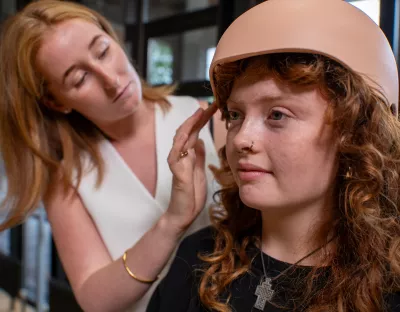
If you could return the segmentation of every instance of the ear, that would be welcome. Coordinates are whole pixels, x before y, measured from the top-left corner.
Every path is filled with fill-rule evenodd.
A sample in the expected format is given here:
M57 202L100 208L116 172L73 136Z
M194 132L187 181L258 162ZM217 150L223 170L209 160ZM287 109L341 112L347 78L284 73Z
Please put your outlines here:
M59 112L65 114L69 114L72 110L72 109L65 106L56 102L54 98L50 95L45 95L42 99L42 103L48 108L51 110Z

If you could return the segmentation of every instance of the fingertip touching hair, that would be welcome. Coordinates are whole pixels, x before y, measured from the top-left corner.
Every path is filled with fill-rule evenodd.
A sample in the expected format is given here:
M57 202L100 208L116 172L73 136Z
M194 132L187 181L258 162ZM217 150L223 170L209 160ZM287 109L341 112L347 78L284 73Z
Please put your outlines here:
M93 167L98 173L98 185L103 177L103 161L98 148L98 142L105 137L92 122L76 112L67 115L48 109L42 102L43 97L47 95L46 82L36 68L36 56L46 32L53 26L71 19L81 19L96 25L120 44L121 43L109 22L100 14L82 5L73 2L53 0L39 0L28 5L18 13L4 21L1 28L0 65L0 148L3 159L7 181L7 193L0 209L8 215L6 220L0 227L0 231L19 224L39 205L40 201L51 194L54 184L59 182L60 176L65 188L71 185L72 178L76 176L78 184L83 174L82 154L88 154ZM151 87L141 80L144 99L157 102L165 112L170 107L166 97L174 91L174 86Z
M332 125L338 144L338 170L335 183L334 217L323 228L316 231L315 235L321 243L328 241L328 233L333 230L337 237L337 245L334 253L326 256L322 261L330 267L330 274L321 289L314 288L319 275L317 268L313 269L299 288L302 293L294 293L291 312L294 306L300 311L357 311L364 312L383 311L385 294L399 291L400 264L400 228L399 224L400 186L400 127L398 119L394 116L384 95L361 75L324 56L304 53L278 53L258 56L219 65L214 70L215 95L217 104L225 116L227 111L226 101L230 95L235 79L246 71L246 75L268 76L290 85L316 88L328 100L327 122ZM220 152L221 168L213 170L222 188L216 195L221 205L212 211L212 221L217 231L214 250L211 254L200 256L206 263L199 290L202 304L211 310L223 312L231 311L228 300L221 300L231 282L249 271L252 260L246 252L250 244L259 245L261 226L261 216L258 210L249 208L240 200L239 192L226 158L225 147ZM351 178L344 178L349 167L352 173Z

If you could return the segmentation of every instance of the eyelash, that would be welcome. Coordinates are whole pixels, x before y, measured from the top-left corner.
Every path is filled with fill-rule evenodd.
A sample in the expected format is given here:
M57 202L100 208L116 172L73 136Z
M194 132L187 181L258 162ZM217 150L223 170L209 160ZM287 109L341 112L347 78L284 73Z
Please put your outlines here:
M227 121L230 122L233 120L232 115L233 113L234 115L234 113L239 115L239 113L235 111L226 111L225 116Z
M86 75L88 74L86 73L85 72L82 76L82 77L79 81L75 86L77 88L78 88L84 83Z
M109 47L105 48L105 49L100 55L98 58L101 59L103 59L106 55L109 49Z

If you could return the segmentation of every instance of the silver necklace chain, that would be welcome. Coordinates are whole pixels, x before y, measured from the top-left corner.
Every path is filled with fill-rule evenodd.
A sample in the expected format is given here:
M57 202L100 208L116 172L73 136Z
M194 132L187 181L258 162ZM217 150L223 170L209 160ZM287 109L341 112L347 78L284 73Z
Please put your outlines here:
M329 244L336 236L334 236L329 240L321 246L315 249L302 258L291 265L273 278L268 277L267 274L262 250L260 247L260 254L263 270L264 277L262 275L260 283L257 287L255 293L257 299L253 307L261 311L264 311L265 306L267 302L271 302L275 291L272 287L272 281L274 281L304 260L317 252Z

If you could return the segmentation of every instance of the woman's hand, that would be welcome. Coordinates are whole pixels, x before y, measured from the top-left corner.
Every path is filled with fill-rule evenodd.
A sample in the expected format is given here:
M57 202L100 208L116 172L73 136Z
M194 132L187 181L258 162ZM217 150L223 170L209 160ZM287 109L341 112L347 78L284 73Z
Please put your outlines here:
M174 142L168 158L168 163L173 176L171 199L169 206L163 217L166 226L176 235L181 236L200 213L204 207L207 195L207 182L205 172L205 150L203 141L198 138L200 131L217 110L217 106L213 104L205 110L199 109L179 127L174 138Z

